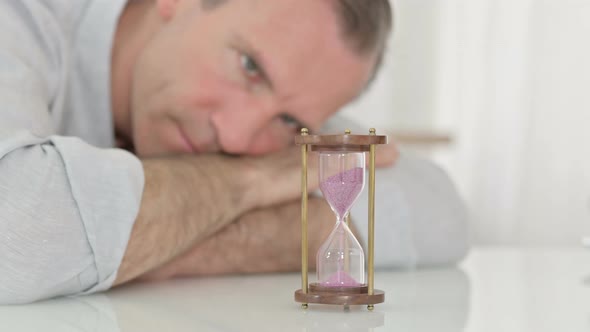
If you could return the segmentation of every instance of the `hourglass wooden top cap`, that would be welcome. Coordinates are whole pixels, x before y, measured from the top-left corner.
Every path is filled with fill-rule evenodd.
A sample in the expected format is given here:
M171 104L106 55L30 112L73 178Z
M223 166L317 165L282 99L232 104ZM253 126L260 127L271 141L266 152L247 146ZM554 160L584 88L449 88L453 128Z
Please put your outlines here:
M365 151L369 151L371 145L388 144L388 137L384 135L375 135L373 128L370 135L362 135L350 134L349 130L345 130L345 134L339 135L309 135L307 130L304 127L300 135L295 135L295 144L300 145L306 144L310 146L312 151L348 151L352 152Z

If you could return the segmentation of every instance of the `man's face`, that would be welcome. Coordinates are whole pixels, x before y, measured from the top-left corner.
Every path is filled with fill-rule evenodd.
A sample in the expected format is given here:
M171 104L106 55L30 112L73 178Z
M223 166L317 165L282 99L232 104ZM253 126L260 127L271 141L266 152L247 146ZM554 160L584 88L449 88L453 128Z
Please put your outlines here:
M161 20L153 37L142 52L133 71L131 101L132 136L137 153L142 156L182 153L219 152L256 155L276 151L290 144L298 129L303 126L317 130L329 116L360 93L370 76L374 60L359 56L342 40L331 0L232 0L212 10L201 10L201 0L158 0L158 14Z

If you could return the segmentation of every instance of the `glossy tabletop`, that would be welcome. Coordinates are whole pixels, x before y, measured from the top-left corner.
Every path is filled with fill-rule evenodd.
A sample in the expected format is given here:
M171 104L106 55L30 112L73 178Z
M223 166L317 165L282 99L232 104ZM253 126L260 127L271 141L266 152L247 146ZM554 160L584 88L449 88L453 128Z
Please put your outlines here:
M476 248L458 268L431 269L412 271L378 271L375 278L376 287L386 292L386 302L375 306L375 311L369 313L364 306L352 307L346 311L341 307L311 305L308 310L303 310L293 300L293 293L300 285L300 276L296 274L245 276L176 280L158 283L129 285L104 294L75 298L65 298L22 306L0 306L0 331L98 331L102 332L159 331L362 331L494 331L547 331L590 332L590 250L567 248L546 249Z

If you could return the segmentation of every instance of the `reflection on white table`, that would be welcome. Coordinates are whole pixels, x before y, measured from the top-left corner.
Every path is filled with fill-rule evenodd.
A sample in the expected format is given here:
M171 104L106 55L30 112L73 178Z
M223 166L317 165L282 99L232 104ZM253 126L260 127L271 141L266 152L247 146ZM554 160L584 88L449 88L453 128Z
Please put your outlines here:
M386 291L386 302L375 306L375 312L368 312L365 306L356 306L345 312L341 307L312 305L305 312L293 300L293 292L300 285L299 274L247 276L176 280L162 283L130 285L104 294L77 298L58 299L30 305L0 307L0 331L98 331L102 332L161 331L405 331L409 332L510 331L590 331L590 285L585 282L590 274L590 252L580 249L479 249L474 251L459 268L432 269L413 271L381 271L376 274L376 286Z

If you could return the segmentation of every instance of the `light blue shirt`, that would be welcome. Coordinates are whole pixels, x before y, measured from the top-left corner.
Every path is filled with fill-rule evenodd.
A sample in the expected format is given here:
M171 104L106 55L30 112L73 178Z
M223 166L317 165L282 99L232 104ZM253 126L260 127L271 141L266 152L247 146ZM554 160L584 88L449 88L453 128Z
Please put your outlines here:
M121 0L20 0L0 1L0 303L20 303L67 294L101 291L109 288L115 279L138 211L144 180L141 162L130 153L112 148L114 138L110 107L110 53L116 23L125 3Z
M117 275L141 201L144 177L141 161L130 153L114 148L114 132L110 104L110 61L115 29L126 0L17 0L0 2L0 303L24 303L57 296L96 292L110 288ZM455 262L465 254L467 245L465 209L447 175L430 162L402 155L394 168L377 171L376 250L375 264L382 267L408 267ZM351 215L363 239L367 237L366 191L352 208ZM362 131L336 117L330 124L338 133L344 128Z

